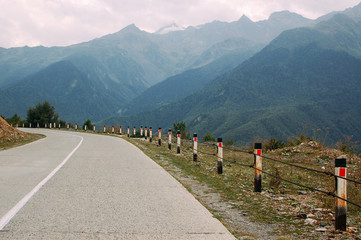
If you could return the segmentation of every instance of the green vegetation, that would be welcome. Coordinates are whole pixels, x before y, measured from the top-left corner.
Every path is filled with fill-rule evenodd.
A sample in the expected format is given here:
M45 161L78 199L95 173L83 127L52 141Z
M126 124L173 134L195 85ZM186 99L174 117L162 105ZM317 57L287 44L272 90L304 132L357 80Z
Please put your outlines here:
M177 134L179 130L180 132L182 140L183 139L188 139L190 138L190 134L189 131L187 131L186 123L183 121L179 121L181 122L177 122L173 123L173 133L176 134Z
M31 107L28 109L27 116L27 122L32 124L33 127L36 127L39 122L40 127L46 125L44 124L55 123L59 123L58 115L55 111L55 107L50 104L50 103L46 101L43 103L38 102L36 106L35 107Z
M93 125L90 119L86 120L88 121L85 121L82 128L85 129L85 126L87 126L87 130L92 130L93 129Z
M216 140L214 136L209 132L207 132L203 138L203 140L202 138L203 142L215 142Z
M332 219L334 215L334 199L326 195L311 191L266 175L262 173L262 183L263 189L261 194L253 191L254 170L248 167L241 166L233 163L234 161L242 164L253 165L253 156L245 153L224 149L224 175L217 174L216 158L199 152L199 162L193 162L192 155L191 142L185 140L182 144L182 155L177 155L175 151L171 151L165 146L157 147L156 140L152 143L124 138L129 140L177 178L191 192L195 192L198 199L239 238L252 235L242 231L242 222L237 222L235 216L241 215L245 216L257 224L273 224L274 228L271 234L278 237L287 236L283 239L291 239L295 236L301 239L320 239L323 233L315 232L321 222L326 226L326 232L328 236L333 236L334 223ZM324 169L328 171L333 169L333 158L344 153L334 149L329 149L316 142L307 140L302 144L279 149L266 156L299 165L320 170ZM263 170L288 180L328 191L332 191L334 187L333 177L326 176L263 159ZM356 236L361 229L360 223L361 217L359 209L349 205L348 210L348 226L358 230L345 232L349 240ZM349 169L348 175L356 180L360 180L361 159L354 155L350 156L353 160L354 168ZM357 185L350 184L350 191L349 200L360 204L361 192ZM199 144L198 149L203 152L216 154L216 150L214 146ZM313 213L313 217L318 223L314 226L306 224L302 216ZM226 206L234 211L233 215L218 206ZM207 190L202 194L199 189L205 189L205 184ZM321 157L328 161L319 161ZM220 199L216 198L217 194L221 195ZM235 148L241 151L246 149Z

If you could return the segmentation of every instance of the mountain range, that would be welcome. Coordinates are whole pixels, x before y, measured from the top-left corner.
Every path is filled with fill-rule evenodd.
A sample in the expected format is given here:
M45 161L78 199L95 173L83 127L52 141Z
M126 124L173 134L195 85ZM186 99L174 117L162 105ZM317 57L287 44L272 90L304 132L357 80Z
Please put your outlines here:
M244 144L252 142L255 137L266 139L277 137L285 140L291 136L298 136L302 133L315 137L321 137L326 144L333 144L344 139L345 136L353 136L353 140L357 141L361 140L361 127L359 123L361 119L360 97L361 89L361 61L360 56L361 44L361 23L356 16L360 16L361 4L353 9L341 13L329 15L327 19L309 27L296 28L283 32L268 45L255 55L232 70L220 76L199 90L179 101L166 105L154 110L123 118L116 117L105 120L101 123L119 123L137 125L161 126L167 128L174 122L184 119L190 129L203 136L208 130L217 136L226 139L232 139L236 142Z
M53 98L52 104L58 109L60 116L67 121L76 122L84 121L90 116L96 121L116 114L124 109L126 104L151 86L173 76L189 70L203 67L228 55L232 55L236 52L246 54L243 56L239 56L241 60L258 51L284 30L309 24L310 20L294 13L286 12L273 13L267 21L253 22L245 16L234 22L229 23L216 21L195 27L189 27L182 31L172 31L163 34L155 33L148 33L139 29L133 24L118 32L87 42L65 47L28 47L4 49L0 47L0 113L6 117L17 113L24 118L27 109L43 99L47 98L48 92L43 88L38 88L36 95L30 86L39 79L52 81L51 65L64 61L72 63L88 80L90 87L93 83L97 86L98 106L105 106L111 100L116 102L106 106L106 110L89 105L93 102L86 97L89 93L85 87L78 91L77 98L70 97L65 99ZM56 71L58 81L64 82L58 85L52 85L60 92L66 93L72 90L72 84L63 84L78 80L64 71L63 75ZM70 103L77 105L82 104L89 112L79 113L78 109L68 109L66 105ZM20 96L16 93L18 88L23 88ZM224 64L226 72L230 68ZM44 78L44 70L49 76ZM82 99L81 103L78 98Z
M284 140L302 133L323 139L325 144L333 144L351 135L355 141L361 140L361 99L361 4L344 11L331 13L314 20L306 19L299 15L285 11L272 14L267 21L253 22L244 15L236 22L227 23L216 21L203 25L180 30L172 26L177 31L170 31L168 27L157 33L147 33L132 25L120 31L89 42L62 48L30 48L0 49L0 63L8 64L0 67L0 102L0 114L5 115L16 113L24 115L28 106L44 99L54 104L61 117L69 121L84 121L90 117L98 125L149 126L167 128L177 121L184 120L191 131L197 132L201 136L209 131L216 136L225 139L232 139L237 143L248 144L256 138L267 139L274 137Z

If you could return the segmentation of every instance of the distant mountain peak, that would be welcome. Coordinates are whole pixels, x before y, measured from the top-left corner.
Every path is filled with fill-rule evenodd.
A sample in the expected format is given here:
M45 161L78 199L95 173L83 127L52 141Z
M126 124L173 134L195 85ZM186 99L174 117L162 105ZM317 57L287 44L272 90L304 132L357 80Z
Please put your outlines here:
M141 31L135 24L131 24L127 26L120 31L124 32L137 32Z
M240 22L254 22L244 14L243 14L239 20L237 21Z
M176 31L180 31L185 30L185 28L181 26L177 25L174 21L174 23L168 25L161 28L154 33L157 34L166 34L170 32Z
M290 18L305 19L302 15L286 10L285 11L281 11L272 13L269 18L269 20L282 21L289 20Z

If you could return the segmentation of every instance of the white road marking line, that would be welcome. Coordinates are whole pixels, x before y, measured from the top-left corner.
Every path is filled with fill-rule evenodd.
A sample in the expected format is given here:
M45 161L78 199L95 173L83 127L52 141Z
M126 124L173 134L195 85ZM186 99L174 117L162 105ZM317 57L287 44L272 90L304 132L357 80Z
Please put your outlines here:
M62 166L66 164L66 163L70 158L77 150L79 148L83 141L83 137L79 136L76 136L81 138L80 142L79 143L59 165L45 178L36 186L26 195L11 209L0 219L0 232L10 221L24 206L31 198L34 195L39 191L41 187L47 183L57 172Z

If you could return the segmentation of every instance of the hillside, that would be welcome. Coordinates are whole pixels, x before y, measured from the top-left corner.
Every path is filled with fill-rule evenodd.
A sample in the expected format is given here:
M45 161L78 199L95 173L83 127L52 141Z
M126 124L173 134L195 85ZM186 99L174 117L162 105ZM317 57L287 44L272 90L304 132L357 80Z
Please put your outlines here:
M49 101L56 109L62 119L71 119L76 123L82 123L88 118L99 120L105 116L113 114L118 107L118 101L125 98L121 94L114 92L111 85L107 88L99 81L90 78L78 69L74 64L69 61L62 61L53 64L43 70L27 77L23 81L12 86L2 93L2 97L0 109L1 113L5 115L12 115L15 108L19 114L26 115L29 106L35 106L38 102Z
M207 131L211 131L214 135L229 139L233 138L237 143L250 143L257 136L263 139L273 137L285 139L290 136L296 136L306 129L309 135L313 135L317 129L322 130L322 134L327 135L328 144L343 140L344 135L354 136L354 140L361 140L361 128L358 123L361 119L360 105L361 81L361 60L355 56L349 55L346 44L342 49L338 41L333 41L334 36L341 36L345 39L351 39L356 30L347 26L358 26L351 18L335 16L328 23L333 25L336 20L342 28L337 31L331 32L324 31L329 24L325 22L313 28L297 29L286 32L278 37L259 53L233 70L225 74L194 94L176 103L165 106L153 111L140 114L127 118L113 118L103 122L108 124L145 125L167 128L175 121L185 120L191 130L197 132L202 136ZM329 44L334 44L336 50Z
M216 21L196 27L189 27L182 31L175 31L164 34L149 33L139 30L135 25L131 25L117 32L86 42L66 47L29 47L0 49L0 102L11 102L11 105L1 104L0 113L9 117L16 113L25 118L25 110L35 101L41 101L48 96L43 84L36 83L34 76L46 70L49 66L64 61L71 62L87 78L83 78L85 85L96 86L101 90L105 89L107 94L101 94L102 98L91 100L83 98L89 95L85 92L79 92L78 97L70 98L64 98L56 94L57 98L52 100L57 109L67 109L66 105L83 106L83 109L92 109L91 103L97 102L102 103L115 102L103 108L109 108L98 114L104 118L116 114L120 108L140 94L147 88L168 78L188 70L202 67L237 51L255 52L265 45L284 30L309 24L311 21L293 13L284 12L273 14L268 21L253 22L245 16L236 21L228 23ZM95 120L100 120L90 111L79 111L75 117L71 114L67 114L65 121L77 121L86 119L94 116ZM51 86L61 92L66 92L66 89L62 89L60 82L68 82L66 68L63 75L57 75L58 81L53 81L50 73L47 81L52 82ZM31 82L39 87L36 94L20 89ZM13 91L21 90L22 98L14 97ZM189 95L191 91L180 89L185 95ZM4 100L4 95L13 98ZM229 70L228 66L224 66L225 70Z
M170 103L178 101L187 96L190 95L209 83L217 77L234 68L253 55L256 51L239 49L238 51L233 50L233 52L202 67L196 69L192 69L171 77L149 88L138 96L125 104L120 113L123 116L127 116L144 111L154 109Z
M10 126L4 119L0 117L0 143L6 142L10 142L15 140L27 138L28 136L28 135Z

